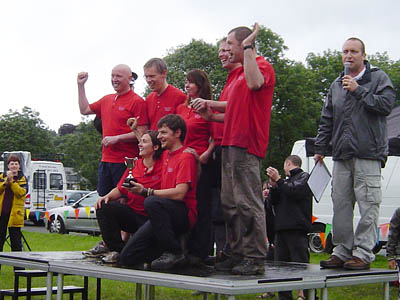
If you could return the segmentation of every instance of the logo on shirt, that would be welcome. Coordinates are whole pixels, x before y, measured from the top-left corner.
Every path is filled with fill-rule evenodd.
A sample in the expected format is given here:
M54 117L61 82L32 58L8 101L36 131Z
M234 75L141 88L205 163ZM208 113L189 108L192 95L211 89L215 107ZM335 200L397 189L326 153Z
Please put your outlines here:
M243 75L240 75L238 78L238 80L243 80Z
M173 172L173 168L171 167L169 167L167 171L169 172L167 173L172 173Z
M155 181L160 179L160 176L158 175L154 175L156 176L152 176L152 181Z
M118 109L119 111L123 111L126 109L122 106L119 106Z
M172 107L164 107L164 110L168 112L172 111Z
M199 114L195 114L195 118L198 119L202 118L201 117Z

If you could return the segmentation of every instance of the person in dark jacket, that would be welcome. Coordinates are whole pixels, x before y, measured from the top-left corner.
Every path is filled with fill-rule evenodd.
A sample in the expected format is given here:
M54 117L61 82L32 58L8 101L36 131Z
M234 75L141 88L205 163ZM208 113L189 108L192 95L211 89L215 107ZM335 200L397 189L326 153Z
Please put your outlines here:
M394 213L390 221L388 239L386 247L386 255L388 258L389 269L396 269L396 265L399 272L400 277L400 208L397 208ZM400 300L400 288L397 295Z
M309 174L300 169L302 162L300 157L296 155L291 155L284 161L284 168L285 174L289 177L286 179L282 179L279 174L278 170L272 167L267 167L267 174L269 177L272 188L270 190L272 204L275 212L274 224L275 228L275 261L296 262L309 263L308 238L308 234L311 228L312 210L312 193L307 184ZM278 292L278 299L292 299L292 291ZM299 289L298 299L305 299L303 291Z
M375 257L372 251L377 239L377 229L381 197L381 169L385 164L388 153L388 144L386 118L391 112L395 97L393 86L387 74L381 70L370 65L366 60L365 45L359 38L349 38L344 44L342 50L342 60L346 70L332 83L322 111L321 119L315 144L315 154L314 158L316 162L322 161L327 152L328 146L332 145L333 170L332 187L333 213L332 228L334 249L330 259L319 262L322 268L343 268L353 270L368 269ZM353 212L356 201L359 208L361 217L356 230L353 230Z

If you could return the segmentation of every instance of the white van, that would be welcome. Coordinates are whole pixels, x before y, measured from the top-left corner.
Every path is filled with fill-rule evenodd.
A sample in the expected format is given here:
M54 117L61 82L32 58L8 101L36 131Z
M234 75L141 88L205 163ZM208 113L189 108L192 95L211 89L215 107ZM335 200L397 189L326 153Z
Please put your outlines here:
M373 252L377 252L387 243L388 224L396 208L400 206L400 179L397 177L400 172L400 157L396 156L389 156L385 166L382 170L382 201L380 207L380 213L378 225L379 239ZM313 200L313 216L317 218L313 224L313 230L314 234L310 234L310 249L315 252L320 252L324 251L328 252L332 251L331 234L326 238L326 244L325 249L322 245L319 232L325 232L326 224L332 224L332 219L333 211L331 195L331 184L328 184L319 203ZM301 140L294 143L291 154L300 156L303 162L302 167L303 170L310 173L315 164L313 156L306 157L306 144L305 140ZM332 157L325 157L324 162L332 174L333 163ZM360 218L359 210L356 203L354 211L354 229Z
M63 206L66 192L66 177L63 165L61 162L48 161L38 161L32 160L30 152L22 151L16 151L14 152L4 152L3 157L5 162L10 154L18 154L21 160L21 168L27 179L28 185L28 190L25 202L25 211L27 216L27 210L29 210L29 214L28 218L35 223L38 223L44 216L44 212L56 207ZM4 168L5 172L7 167L5 163Z

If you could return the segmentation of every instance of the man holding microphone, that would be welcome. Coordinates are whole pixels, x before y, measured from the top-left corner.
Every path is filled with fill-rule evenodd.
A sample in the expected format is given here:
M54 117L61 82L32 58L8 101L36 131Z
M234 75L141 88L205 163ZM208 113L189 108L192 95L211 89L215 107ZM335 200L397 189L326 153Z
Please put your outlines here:
M332 226L334 249L330 259L319 262L322 268L343 268L353 270L368 269L374 258L372 251L376 241L379 212L379 207L381 200L381 169L385 164L388 153L388 143L386 123L386 116L390 114L395 98L393 86L387 74L378 68L371 66L366 59L365 46L359 38L350 38L345 41L342 50L342 60L346 70L332 83L322 111L318 133L315 144L315 158L316 163L323 160L329 144L332 145L333 170L332 187L333 215ZM359 207L361 217L355 232L353 228L353 212L356 201Z

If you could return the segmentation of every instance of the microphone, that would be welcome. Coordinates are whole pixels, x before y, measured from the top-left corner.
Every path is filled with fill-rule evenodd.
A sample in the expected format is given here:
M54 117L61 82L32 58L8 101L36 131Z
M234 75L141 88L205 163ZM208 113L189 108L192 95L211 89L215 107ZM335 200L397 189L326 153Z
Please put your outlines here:
M349 75L350 73L350 62L345 62L344 65L344 75Z

